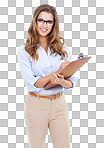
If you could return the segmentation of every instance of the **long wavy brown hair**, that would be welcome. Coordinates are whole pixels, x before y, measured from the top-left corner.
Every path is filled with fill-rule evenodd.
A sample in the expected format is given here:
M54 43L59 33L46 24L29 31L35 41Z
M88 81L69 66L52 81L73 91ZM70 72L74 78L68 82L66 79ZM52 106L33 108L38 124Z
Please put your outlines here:
M61 61L64 57L65 59L65 53L68 56L67 52L63 50L64 40L61 36L60 37L59 28L59 21L57 13L55 8L54 7L47 4L43 4L36 8L36 10L34 12L33 16L32 21L28 30L28 39L27 37L25 44L24 42L25 47L25 51L27 51L34 61L35 63L35 59L37 61L39 57L37 53L37 51L39 44L39 36L37 30L36 20L40 12L44 11L48 13L51 13L53 15L54 21L55 23L53 24L51 32L48 35L48 44L51 51L51 55L52 54L56 53L55 56L58 54L62 55L61 56ZM60 41L62 41L63 39L63 42Z

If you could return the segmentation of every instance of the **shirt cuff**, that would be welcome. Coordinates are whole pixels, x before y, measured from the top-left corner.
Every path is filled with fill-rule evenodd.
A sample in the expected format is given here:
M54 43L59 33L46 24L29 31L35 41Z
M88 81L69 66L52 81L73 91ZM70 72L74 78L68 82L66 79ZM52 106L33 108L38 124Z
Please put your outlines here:
M36 93L40 92L42 88L38 88L34 86L34 85L39 78L42 78L39 76L36 76L29 78L27 82L25 82L26 86L27 86L27 90L30 92L36 92Z
M78 77L74 76L72 76L68 78L65 80L70 80L73 84L73 86L68 88L64 88L70 90L71 90L75 87L77 83Z

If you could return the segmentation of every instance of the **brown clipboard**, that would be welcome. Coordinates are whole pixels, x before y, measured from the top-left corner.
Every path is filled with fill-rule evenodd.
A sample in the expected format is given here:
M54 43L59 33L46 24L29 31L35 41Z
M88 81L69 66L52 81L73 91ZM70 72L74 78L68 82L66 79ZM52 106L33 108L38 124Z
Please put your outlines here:
M73 61L66 66L59 74L60 74L64 75L64 79L71 77L74 73L80 69L91 57L85 57L85 58L74 60L76 61ZM49 83L48 83L44 89L45 90L46 90L55 86L57 86L57 84L52 84L51 82Z

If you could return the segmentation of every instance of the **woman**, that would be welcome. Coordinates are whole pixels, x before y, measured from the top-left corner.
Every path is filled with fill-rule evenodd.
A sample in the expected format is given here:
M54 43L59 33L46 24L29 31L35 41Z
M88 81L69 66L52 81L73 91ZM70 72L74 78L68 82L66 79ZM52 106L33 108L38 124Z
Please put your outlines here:
M64 39L59 36L59 22L57 13L55 7L45 4L38 6L34 13L31 24L28 30L28 37L25 44L20 46L18 49L18 60L21 73L22 77L23 78L28 91L25 102L24 110L25 116L25 120L28 137L29 144L29 148L44 148L46 133L47 135L47 129L49 128L50 133L52 140L54 148L70 148L70 141L69 118L69 112L68 108L63 91L65 88L70 90L75 86L77 81L77 77L73 76L69 78L65 79L63 75L57 74L72 60L69 48L64 44ZM44 90L45 86L50 82L54 84L58 84L56 86L46 90ZM63 43L60 41L63 40Z

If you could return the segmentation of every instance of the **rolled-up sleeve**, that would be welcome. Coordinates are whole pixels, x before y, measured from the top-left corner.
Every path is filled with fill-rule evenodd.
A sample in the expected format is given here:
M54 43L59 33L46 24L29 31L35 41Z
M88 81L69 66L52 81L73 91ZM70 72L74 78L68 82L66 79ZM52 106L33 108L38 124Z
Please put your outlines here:
M75 87L77 83L78 77L74 75L70 76L72 77L66 79L66 80L70 80L73 84L73 86L69 88L64 88L66 89L70 89L70 90L74 88Z
M73 74L72 76L66 79L66 80L70 80L73 84L73 86L69 88L64 88L70 90L74 88L76 86L78 78L76 74ZM66 52L67 50L68 56L68 58L66 55L65 60L65 61L69 61L72 62L72 55L69 48L66 44L64 44L63 48Z
M26 52L23 45L21 45L18 49L18 62L21 73L21 75L23 79L28 91L31 92L37 92L41 91L42 88L38 88L34 86L34 83L40 78L42 78L40 76L36 76L33 72L31 68L31 64L29 58L29 54L27 53Z

